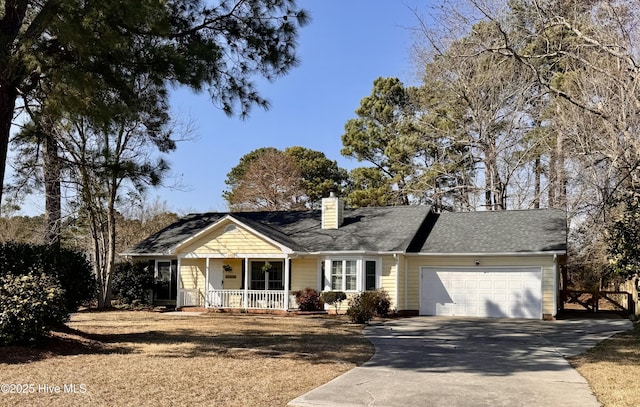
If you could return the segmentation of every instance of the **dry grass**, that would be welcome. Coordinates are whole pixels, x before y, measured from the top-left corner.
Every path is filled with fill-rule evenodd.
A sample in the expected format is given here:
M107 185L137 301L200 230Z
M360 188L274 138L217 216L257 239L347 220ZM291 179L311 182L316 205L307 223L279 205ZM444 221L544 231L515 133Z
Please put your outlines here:
M369 359L374 348L362 335L362 327L333 318L213 314L206 314L198 317L140 312L120 312L74 313L66 331L56 333L42 348L0 347L0 383L35 384L35 394L0 394L0 405L73 406L154 405L266 406L285 405L289 401ZM61 386L61 394L44 394L44 384ZM64 384L76 384L76 394L64 392Z
M580 374L586 378L598 399L606 407L636 407L640 405L640 323L636 323L633 331L622 333L604 341L584 354L569 360Z

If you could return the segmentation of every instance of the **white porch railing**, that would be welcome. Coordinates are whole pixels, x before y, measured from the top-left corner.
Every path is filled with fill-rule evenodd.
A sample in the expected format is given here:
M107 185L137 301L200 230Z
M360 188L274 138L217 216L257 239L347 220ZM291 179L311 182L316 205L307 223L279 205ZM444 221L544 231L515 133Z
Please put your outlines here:
M286 291L278 290L210 290L207 293L207 307L218 308L234 308L257 309L284 309L284 300Z
M180 289L180 304L178 304L179 307L190 306L200 306L199 299L199 289Z

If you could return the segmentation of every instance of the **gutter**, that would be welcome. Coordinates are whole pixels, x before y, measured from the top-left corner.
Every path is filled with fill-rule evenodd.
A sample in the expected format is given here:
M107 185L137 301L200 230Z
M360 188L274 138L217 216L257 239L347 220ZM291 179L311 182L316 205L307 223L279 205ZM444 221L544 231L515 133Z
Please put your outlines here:
M140 257L162 257L175 256L175 254L173 253L118 253L119 256Z
M306 255L319 255L317 256L324 255L404 255L408 253L401 251L391 251L387 252L373 251L319 251L317 252L294 252L295 254L303 256Z
M450 253L446 252L440 253L407 253L407 255L411 255L428 257L445 256L475 257L507 256L528 256L553 255L555 256L566 255L567 251L538 251L534 252L513 252L477 253Z

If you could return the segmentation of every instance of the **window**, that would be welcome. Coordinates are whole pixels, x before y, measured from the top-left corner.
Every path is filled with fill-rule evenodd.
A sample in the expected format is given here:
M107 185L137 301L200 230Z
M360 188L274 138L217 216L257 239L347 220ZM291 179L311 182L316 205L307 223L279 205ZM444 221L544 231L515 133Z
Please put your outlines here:
M357 290L357 276L356 261L345 261L345 290Z
M341 290L343 289L342 285L343 273L342 269L343 263L342 261L332 261L331 274L331 290Z
M372 290L376 290L376 261L366 260L365 263L365 290L369 291Z
M333 260L331 263L331 290L338 291L342 291L357 290L357 260Z
M321 268L321 272L323 284L323 289L335 291L351 291L374 290L379 288L378 261L369 259L343 259L339 260L335 259L327 259L326 262L322 262ZM325 272L328 267L329 272Z
M263 261L255 261L251 263L251 280L250 289L255 290L264 290L268 288L270 290L284 290L283 271L283 262L268 262L272 266L268 271L264 271L264 267L267 262Z

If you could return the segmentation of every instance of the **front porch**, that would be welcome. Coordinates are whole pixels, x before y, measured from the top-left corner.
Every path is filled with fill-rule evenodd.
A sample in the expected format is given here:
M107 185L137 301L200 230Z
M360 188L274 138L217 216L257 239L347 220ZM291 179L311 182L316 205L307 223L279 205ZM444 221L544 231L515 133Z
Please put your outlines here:
M287 290L261 290L239 289L211 289L206 291L203 300L200 290L196 289L180 289L178 293L178 308L203 306L207 308L230 309L261 310L282 310L287 311L295 306L295 297Z
M255 256L239 258L226 257L222 258L209 255L187 258L178 258L178 266L176 298L176 308L195 307L219 309L262 310L273 310L288 311L296 306L295 296L291 296L291 260L284 255L261 254Z

